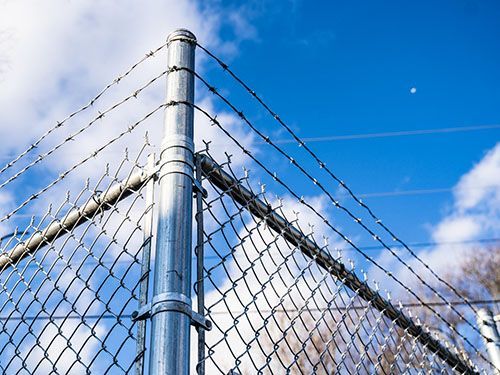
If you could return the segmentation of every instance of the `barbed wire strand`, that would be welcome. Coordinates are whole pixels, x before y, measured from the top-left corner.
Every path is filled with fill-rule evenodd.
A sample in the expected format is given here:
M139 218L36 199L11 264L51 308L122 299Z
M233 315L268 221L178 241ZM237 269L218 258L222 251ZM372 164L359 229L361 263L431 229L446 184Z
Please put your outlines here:
M198 42L195 42L199 48L218 63L222 68L225 71L248 92L292 137L299 146L303 148L318 164L320 168L324 169L328 175L341 185L358 204L365 209L375 222L377 224L392 237L394 241L399 243L423 266L440 282L448 287L458 297L466 302L468 300L459 293L457 289L441 277L425 262L402 240L379 219L374 213L371 208L366 205L361 199L357 197L347 184L334 174L326 165L295 133L263 100L257 93L253 90L225 63L212 52ZM468 306L476 313L478 312L472 305ZM474 329L478 329L474 325Z
M468 338L461 333L437 311L430 306L426 305L422 299L413 291L400 280L395 277L393 273L389 271L357 247L357 245L331 224L325 216L316 210L313 206L300 196L273 172L271 171L247 149L233 136L222 126L218 120L204 109L197 105L186 101L179 101L176 103L191 106L206 117L215 125L240 148L242 152L253 160L257 164L271 177L282 186L295 198L309 209L327 225L332 230L337 234L368 261L373 264L419 301L423 307L425 307L435 314L439 319L471 346L479 356L489 363L491 363ZM482 336L478 329L469 322L472 328ZM464 321L468 322L466 318L462 317ZM448 302L445 298L444 302ZM455 307L451 306L452 310ZM460 317L462 315L458 313Z
M103 119L108 114L127 102L132 98L136 99L140 93L162 77L169 73L169 71L165 70L129 95L118 102L117 102L105 110L101 112L87 124L75 132L65 137L63 140L47 151L39 155L35 160L28 164L16 173L2 183L0 183L0 189L16 179L31 168L55 152L69 142L75 140L76 137L84 132L95 124L99 120Z
M383 241L381 237L379 236L364 224L361 219L356 216L347 208L334 198L328 190L314 177L292 157L282 149L271 141L270 137L266 136L254 126L246 116L240 111L224 96L214 87L209 84L205 79L195 72L192 72L202 83L206 85L208 89L230 107L232 111L238 115L254 132L288 160L317 187L324 193L335 206L343 211L352 219L366 231L387 250L403 265L424 285L430 289L433 293L437 295L445 302L448 301L436 289L429 284L409 265ZM473 324L468 321L459 311L450 306L453 311L471 327L479 333L479 329ZM457 296L465 300L467 300L456 291ZM427 264L427 268L433 272ZM173 71L178 68L172 67ZM451 286L447 281L446 283Z
M80 113L83 112L94 105L104 94L114 86L118 84L126 77L132 73L136 68L155 55L160 51L167 46L168 42L166 42L156 48L151 50L143 57L135 63L124 73L118 76L111 82L107 85L94 97L87 104L70 114L62 120L57 122L56 125L49 129L44 133L33 143L16 157L8 163L0 170L0 174L2 173L11 167L27 154L34 149L48 136L57 129L63 126L66 122Z

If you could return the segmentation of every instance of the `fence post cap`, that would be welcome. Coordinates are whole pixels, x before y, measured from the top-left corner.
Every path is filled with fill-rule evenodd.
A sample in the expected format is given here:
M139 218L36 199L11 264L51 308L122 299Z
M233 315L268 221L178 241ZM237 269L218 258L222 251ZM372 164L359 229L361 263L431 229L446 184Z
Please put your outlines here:
M167 42L169 43L175 40L184 39L191 39L194 43L196 40L196 38L194 34L190 31L186 29L181 28L175 30L169 34L167 38Z

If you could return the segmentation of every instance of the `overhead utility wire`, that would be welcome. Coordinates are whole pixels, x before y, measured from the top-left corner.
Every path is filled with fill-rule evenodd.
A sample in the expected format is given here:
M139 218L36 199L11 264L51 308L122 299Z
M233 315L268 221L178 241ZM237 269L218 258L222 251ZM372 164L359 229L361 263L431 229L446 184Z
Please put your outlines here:
M485 238L483 239L472 240L462 241L451 241L433 242L429 242L411 243L410 246L415 247L428 247L437 246L456 245L467 244L482 243L480 244L500 243L500 238ZM80 266L82 267L94 267L98 264L125 264L136 263L139 261L130 259L132 260L115 260L95 262L91 261L87 261ZM364 251L375 250L383 250L386 248L382 246L374 245L376 246L361 246L358 248ZM205 255L203 259L219 259L221 256L211 255ZM339 251L343 252L354 251L354 249L350 248L340 248ZM34 267L38 267L38 264L31 263L25 266L25 267L29 268ZM393 246L393 248L402 248L401 244L396 246ZM197 260L196 256L193 256L192 259ZM63 267L66 265L61 263L60 267ZM51 267L59 267L57 264L56 264Z
M51 316L10 316L8 317L4 316L0 317L0 320L43 320L78 319L127 319L132 317L132 314L126 314L116 315L106 314L104 315L85 315L79 316L73 315L65 316L67 315ZM279 313L298 312L300 309L286 309L264 310L252 310L250 309L245 311L245 313L268 313L275 312ZM342 310L346 309L351 310L365 310L368 306L356 305L354 306L337 306L328 308L328 310ZM492 299L490 300L472 300L468 302L475 305L495 304L500 303L500 299ZM420 307L423 305L416 303L403 303L398 305L403 308ZM235 314L239 312L229 310L231 311L211 311L210 315L230 314L231 313ZM446 304L439 302L424 302L430 306L446 306ZM320 308L307 308L307 311L316 311L320 312L324 310ZM460 301L452 301L451 304L456 305L464 305L464 302Z
M478 125L457 127L426 129L409 130L388 132L368 133L355 134L308 137L301 138L305 142L323 142L347 140L367 139L408 136L423 135L438 134L462 132L466 132L496 129L500 129L500 124L491 124L489 125ZM274 141L275 143L282 144L296 143L296 140L292 139L279 139Z

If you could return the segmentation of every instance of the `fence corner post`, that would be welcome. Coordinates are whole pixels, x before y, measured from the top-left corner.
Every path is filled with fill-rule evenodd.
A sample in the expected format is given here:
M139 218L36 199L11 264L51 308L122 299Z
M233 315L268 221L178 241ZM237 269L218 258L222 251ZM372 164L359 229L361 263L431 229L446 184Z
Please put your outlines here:
M189 30L179 29L168 35L168 59L167 92L164 127L160 155L158 224L156 235L156 253L154 265L154 274L153 295L151 303L151 344L149 374L189 374L190 356L190 339L192 228L194 153L193 130L194 117L193 108L189 103L194 103L194 81L195 37Z

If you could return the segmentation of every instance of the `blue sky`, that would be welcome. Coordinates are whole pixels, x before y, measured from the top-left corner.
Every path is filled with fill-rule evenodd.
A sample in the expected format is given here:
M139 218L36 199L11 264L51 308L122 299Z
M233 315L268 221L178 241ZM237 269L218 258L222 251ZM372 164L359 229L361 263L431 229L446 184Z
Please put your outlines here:
M255 37L241 43L231 64L302 137L314 137L499 124L500 80L499 26L500 6L497 2L444 1L437 3L433 1L341 2L298 1L280 2L261 1L241 8L249 15ZM499 128L481 131L321 142L311 144L322 158L359 193L369 193L442 188L452 188L463 174L470 170L499 139ZM417 242L430 240L429 226L437 223L448 211L453 202L452 191L440 193L366 198L369 204L408 241ZM222 2L227 7L240 7L239 2ZM226 30L221 37L231 37L235 30ZM417 91L413 95L410 91L413 86Z

